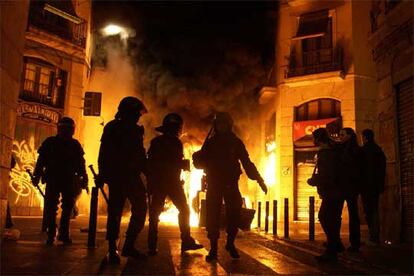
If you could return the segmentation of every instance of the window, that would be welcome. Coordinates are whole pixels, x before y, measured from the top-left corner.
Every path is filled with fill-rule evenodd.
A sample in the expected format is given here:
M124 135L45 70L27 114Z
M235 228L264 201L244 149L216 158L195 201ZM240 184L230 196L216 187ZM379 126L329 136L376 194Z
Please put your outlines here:
M66 72L50 64L38 59L32 58L25 58L24 71L24 77L22 85L22 90L19 97L24 100L37 102L53 106L59 108L63 109L66 79Z
M331 19L329 16L329 11L327 10L320 11L306 14L300 16L298 30L296 35L292 40L300 40L319 37L322 37L328 34L329 30L329 23Z
M317 101L311 101L313 102L309 102L307 106L308 111L307 114L308 120L314 120L318 119L319 106L319 102Z
M327 11L324 11L316 13L308 14L301 17L300 24L296 38L301 37L302 49L302 61L304 66L309 66L326 63L330 63L332 60L332 20ZM309 30L305 33L303 29Z
M341 116L340 103L339 101L331 99L319 99L317 100L311 101L303 104L295 108L295 120L298 121L315 120L322 119L339 117Z
M342 52L337 45L334 48L332 29L333 31L333 20L329 13L329 9L317 12L311 13L300 16L298 28L296 35L292 39L292 43L287 77L291 77L340 70L342 57L341 59Z
M302 57L304 66L310 66L320 64L329 63L333 60L332 37L332 33L331 31L332 27L332 23L330 18L328 22L327 32L322 36L312 38L304 39L302 41Z

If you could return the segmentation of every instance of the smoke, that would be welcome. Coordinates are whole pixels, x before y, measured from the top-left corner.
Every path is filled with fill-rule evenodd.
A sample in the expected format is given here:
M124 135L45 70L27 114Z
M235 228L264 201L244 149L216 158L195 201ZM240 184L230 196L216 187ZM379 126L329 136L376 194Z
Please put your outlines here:
M233 117L240 135L246 134L240 130L248 128L250 118L258 112L257 97L256 91L261 87L266 75L265 69L261 63L260 56L240 45L234 45L231 51L224 53L222 61L198 74L193 74L189 76L179 76L159 61L146 61L145 56L148 52L140 51L133 54L132 59L136 61L135 65L135 77L140 96L144 101L150 113L142 119L148 126L149 131L157 124L161 122L163 116L170 112L175 112L183 116L185 123L185 132L191 132L196 137L204 136L208 130L213 114L218 111L228 111Z
M266 16L268 2L250 2L237 3L203 2L194 3L134 2L121 4L117 2L106 4L99 1L94 9L96 15L101 14L101 22L108 18L108 11L119 11L118 19L122 24L132 26L137 34L123 43L116 37L101 41L101 48L94 50L95 61L90 83L90 91L99 91L103 93L102 117L106 123L113 118L120 100L126 96L136 96L143 101L149 112L143 116L140 122L145 128L145 145L148 149L149 141L158 134L154 129L162 123L162 119L168 112L176 112L184 118L183 143L196 148L202 144L210 128L214 112L225 111L231 114L235 123L235 132L242 138L253 157L260 153L260 108L257 100L258 92L265 83L269 70L273 63L273 36L274 22ZM99 148L99 140L102 133L101 118L86 118L86 129L87 157L95 164ZM97 68L96 64L101 64L102 68Z
M111 64L118 68L117 62L121 64L120 69L128 67L128 74L133 78L132 83L121 76L109 85L115 85L118 79L123 81L121 87L127 83L130 87L129 95L136 95L143 100L149 112L142 119L148 138L156 135L154 128L160 124L164 115L170 112L176 112L183 116L185 121L185 132L202 140L207 133L212 119L212 114L218 111L228 111L233 116L238 134L248 139L249 134L259 125L251 123L258 112L257 93L266 81L267 73L273 62L274 18L268 16L269 11L274 10L277 5L275 1L235 2L147 2L140 1L121 2L106 2L94 3L94 27L98 29L110 22L135 29L136 35L128 40L127 48L117 47L118 54L114 55L109 54L104 58L108 64L106 71L109 77L112 71ZM119 71L115 68L114 73L118 76Z
M102 92L101 117L84 117L84 146L86 165L93 164L96 170L101 137L103 131L104 125L113 119L117 110L118 105L122 98L129 96L135 96L139 97L135 75L135 69L128 54L126 41L119 40L119 36L104 40L96 36L96 43L97 47L94 49L93 66L88 86L87 91ZM89 197L83 194L80 200L80 211L87 214L89 206ZM99 204L102 213L105 213L105 203ZM91 186L93 177L90 173L89 177L90 181Z

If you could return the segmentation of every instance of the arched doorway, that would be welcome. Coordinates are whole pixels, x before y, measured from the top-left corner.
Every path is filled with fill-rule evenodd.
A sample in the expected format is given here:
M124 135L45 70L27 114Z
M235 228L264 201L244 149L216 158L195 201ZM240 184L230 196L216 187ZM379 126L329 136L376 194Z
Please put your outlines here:
M341 119L341 106L340 102L334 99L322 98L307 102L295 107L295 120L293 123L294 161L295 165L294 186L295 201L294 216L294 220L305 221L309 220L309 197L312 196L315 198L315 211L319 210L320 200L317 193L316 188L307 184L307 179L311 177L315 164L315 158L318 148L313 145L312 133L316 128L325 127L334 139L342 126Z

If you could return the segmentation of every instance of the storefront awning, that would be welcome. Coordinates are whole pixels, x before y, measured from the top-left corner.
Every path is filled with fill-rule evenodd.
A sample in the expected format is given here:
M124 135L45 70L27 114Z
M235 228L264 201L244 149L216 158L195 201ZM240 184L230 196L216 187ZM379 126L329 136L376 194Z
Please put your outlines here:
M59 16L68 20L76 24L80 24L84 21L76 15L76 13L71 5L71 3L65 5L66 1L57 1L53 2L50 2L50 4L46 3L43 9Z
M342 122L340 117L336 117L334 118L330 118L317 120L299 121L293 122L293 140L295 147L314 147L312 133L315 130L319 128L326 128L328 132L331 136L339 132L342 126Z
M317 37L324 36L328 31L329 18L328 11L319 12L314 15L308 15L300 17L298 30L296 36L291 39L293 40L297 40Z

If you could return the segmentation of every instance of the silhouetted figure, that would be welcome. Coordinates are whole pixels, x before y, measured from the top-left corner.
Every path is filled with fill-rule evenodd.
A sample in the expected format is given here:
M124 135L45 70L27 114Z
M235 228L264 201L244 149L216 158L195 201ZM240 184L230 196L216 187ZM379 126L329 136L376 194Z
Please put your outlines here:
M314 144L320 148L317 154L317 160L314 173L310 179L308 179L308 184L312 186L316 186L319 195L322 200L318 216L319 220L327 238L327 247L325 253L317 257L317 260L323 262L336 261L337 257L337 253L343 251L343 246L340 239L341 216L343 203L342 191L338 185L338 154L325 128L319 128L312 133L314 140Z
M126 199L129 200L131 207L131 215L122 252L122 256L129 257L142 258L146 256L134 247L135 240L144 226L147 207L146 194L145 187L140 177L140 173L144 171L146 160L146 155L143 143L144 127L137 125L141 115L147 111L142 102L138 99L134 97L125 97L121 101L114 119L105 126L102 136L98 161L99 169L99 182L108 184L109 190L109 196L106 240L107 238L109 246L107 258L109 263L116 264L120 262L117 246L123 209Z
M378 207L380 194L384 191L386 168L386 157L380 146L377 145L374 140L374 132L370 129L365 129L362 133L363 145L362 149L363 155L363 180L361 190L361 196L365 214L369 229L370 241L376 244L380 244L380 224Z
M238 186L238 182L241 172L240 161L249 178L258 182L262 190L267 194L267 188L262 178L254 165L251 161L247 151L242 141L232 132L233 121L229 113L217 113L214 123L212 135L205 142L201 150L193 155L194 164L198 167L205 169L207 180L206 209L206 226L211 246L209 254L206 257L206 261L211 262L217 260L217 246L219 237L220 223L220 214L223 198L225 203L227 228L227 238L226 249L232 258L240 258L239 254L234 244L235 239L237 234L242 204L242 198Z
M189 160L184 159L182 143L178 137L182 131L183 123L182 117L175 113L170 113L164 117L162 125L155 129L163 134L152 139L150 147L148 151L148 189L150 196L148 242L149 255L157 255L157 237L159 216L163 210L166 197L168 196L179 211L178 219L181 236L181 251L194 250L204 247L196 243L190 234L190 227L189 223L190 211L185 194L182 181L180 180L181 170L190 170Z
M58 122L56 136L49 137L43 142L38 150L39 155L37 161L34 173L34 181L37 186L41 177L43 182L46 183L44 214L46 216L47 236L48 234L47 244L51 246L54 242L56 234L56 218L60 195L62 198L62 202L61 206L62 210L58 235L58 239L66 244L72 243L69 232L70 216L75 203L76 194L80 188L86 189L88 184L88 179L85 168L84 152L81 145L76 139L72 138L75 128L75 123L70 117L63 117Z
M339 174L340 174L339 181L344 193L344 198L347 204L349 217L349 238L351 245L347 250L350 252L358 252L360 247L360 224L358 206L358 197L361 190L362 174L362 151L358 144L356 134L352 128L344 128L340 130L340 143L338 146L340 153L339 163L340 167Z

